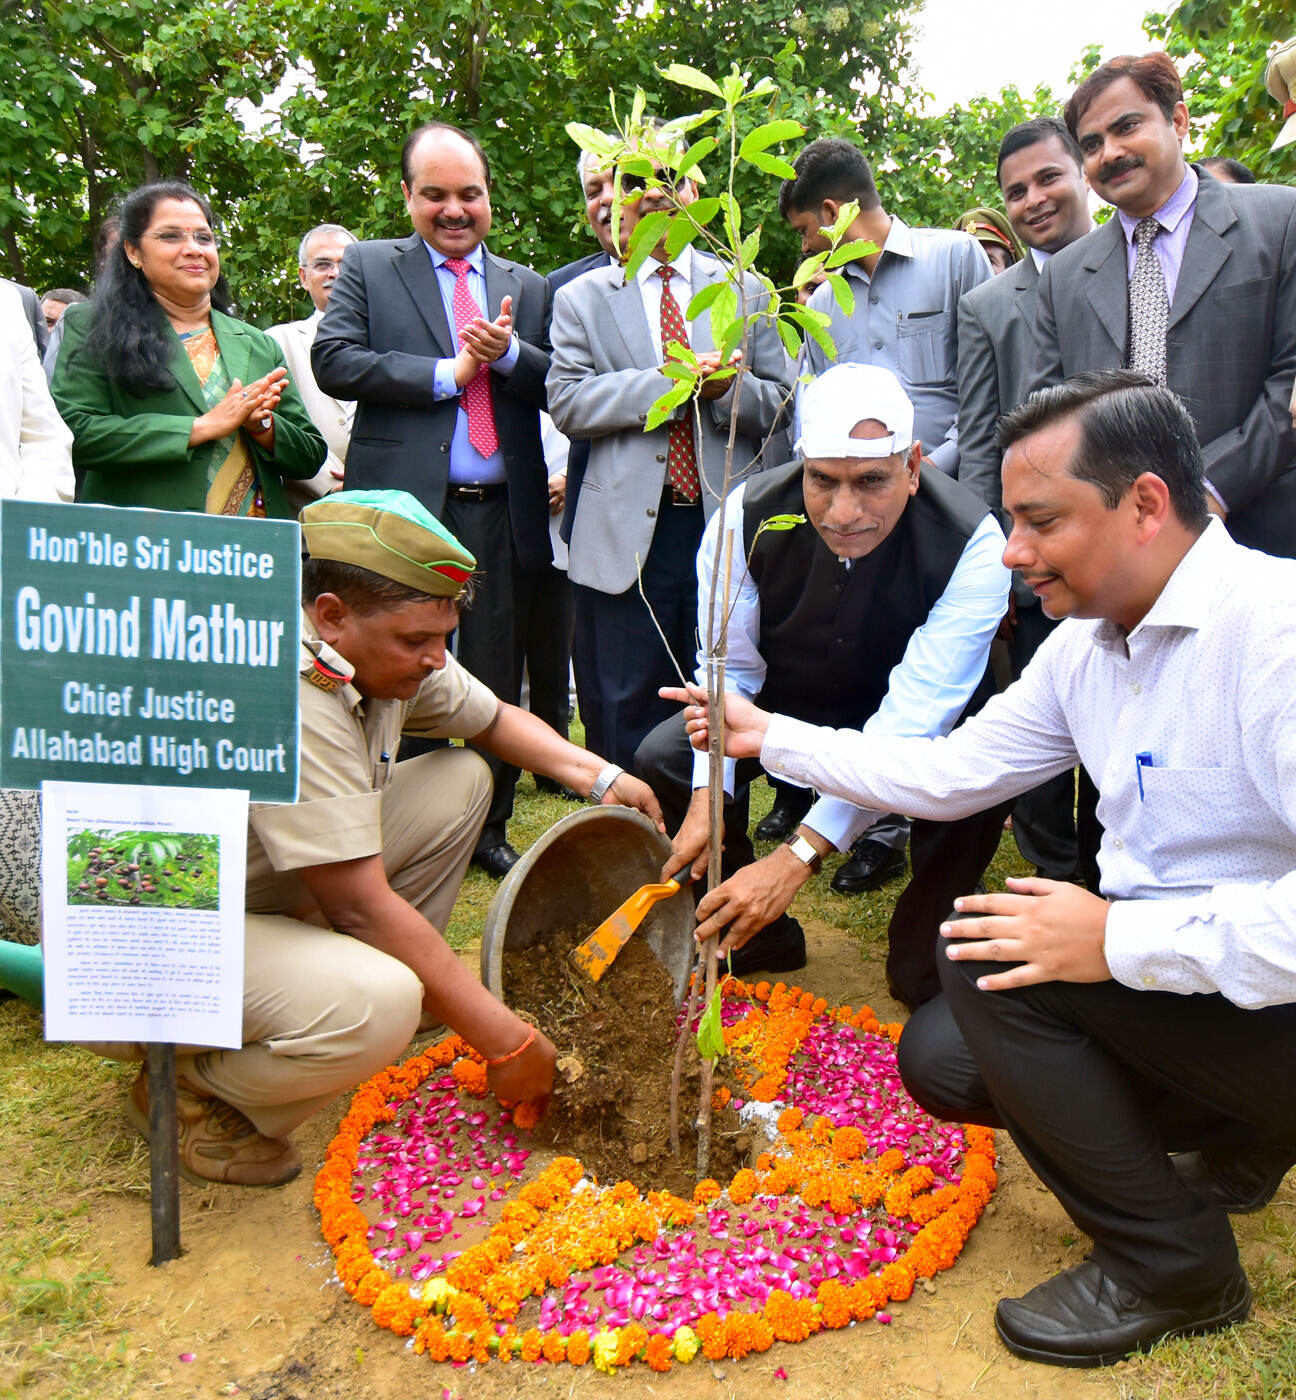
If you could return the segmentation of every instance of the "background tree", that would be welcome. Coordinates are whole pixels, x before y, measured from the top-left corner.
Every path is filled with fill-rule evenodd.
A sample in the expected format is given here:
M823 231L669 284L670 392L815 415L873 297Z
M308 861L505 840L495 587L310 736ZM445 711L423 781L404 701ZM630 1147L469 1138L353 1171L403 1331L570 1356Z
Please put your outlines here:
M6 274L39 286L88 286L93 235L113 199L153 175L181 175L210 196L224 227L223 263L245 314L262 325L306 312L296 286L295 249L301 231L320 220L343 222L364 237L396 236L408 230L396 167L401 140L421 120L441 119L473 128L492 159L497 217L490 241L496 249L545 271L569 260L586 239L567 121L600 122L611 90L645 89L650 109L669 117L688 111L687 96L663 81L658 70L679 57L723 72L732 63L778 82L780 93L762 119L799 118L813 135L858 132L871 144L918 103L906 74L916 0L789 4L784 0L661 0L652 7L610 6L603 0L440 0L416 10L394 10L377 0L357 0L344 12L319 0L21 0L0 10L0 42L24 80L0 97L0 261ZM785 270L795 264L794 240L775 218L766 255Z
M1263 81L1269 53L1277 42L1296 36L1296 16L1289 0L1184 0L1171 14L1149 13L1143 26L1156 46L1164 47L1179 67L1192 120L1192 146L1198 154L1228 156L1244 162L1261 182L1296 183L1296 157L1291 146L1276 152L1269 150L1281 127L1281 108L1268 93Z

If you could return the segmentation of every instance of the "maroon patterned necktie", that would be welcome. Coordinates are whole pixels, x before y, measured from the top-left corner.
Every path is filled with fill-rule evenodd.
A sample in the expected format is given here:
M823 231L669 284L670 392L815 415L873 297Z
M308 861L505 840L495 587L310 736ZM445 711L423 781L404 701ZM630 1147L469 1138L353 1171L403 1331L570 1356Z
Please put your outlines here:
M692 407L683 419L670 422L668 434L667 474L672 487L679 497L691 503L700 499L700 481L696 461ZM669 345L674 341L686 346L689 342L684 318L670 287L670 279L676 271L670 265L664 265L656 271L662 280L660 312L660 324L663 355L670 359Z
M493 408L493 398L489 367L482 363L475 375L461 391L461 405L468 417L468 434L471 445L485 458L495 454L499 445ZM452 298L456 335L461 336L464 327L482 313L468 285L469 262L462 258L446 258L444 264L456 277Z

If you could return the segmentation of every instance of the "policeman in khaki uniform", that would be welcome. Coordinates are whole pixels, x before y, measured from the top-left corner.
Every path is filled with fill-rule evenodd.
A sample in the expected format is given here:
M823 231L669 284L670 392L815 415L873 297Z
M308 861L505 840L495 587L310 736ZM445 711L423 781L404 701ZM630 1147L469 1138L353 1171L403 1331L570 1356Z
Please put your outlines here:
M487 1059L491 1087L507 1103L541 1097L552 1084L554 1049L549 1040L493 998L441 937L488 808L493 785L485 762L468 748L446 747L399 764L393 760L402 734L461 739L603 802L636 806L662 827L661 810L647 785L564 739L529 713L503 702L448 655L446 644L471 585L474 557L420 504L404 491L337 492L306 507L301 516L304 540L300 793L296 805L252 807L248 842L244 1044L240 1050L202 1050L178 1055L181 1165L186 1177L251 1185L276 1185L298 1174L301 1161L287 1134L332 1099L392 1061L408 1043L424 1013L451 1026ZM147 1079L143 1070L129 1096L128 1115L139 1130L147 1131Z

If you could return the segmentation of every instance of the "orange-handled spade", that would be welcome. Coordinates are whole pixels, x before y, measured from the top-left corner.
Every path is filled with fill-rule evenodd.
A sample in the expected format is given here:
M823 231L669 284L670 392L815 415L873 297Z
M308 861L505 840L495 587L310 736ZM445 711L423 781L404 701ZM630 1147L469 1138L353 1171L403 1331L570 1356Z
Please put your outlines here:
M671 879L663 883L646 884L630 896L587 938L573 949L570 955L572 962L595 983L600 979L654 905L678 892L681 886L678 880Z

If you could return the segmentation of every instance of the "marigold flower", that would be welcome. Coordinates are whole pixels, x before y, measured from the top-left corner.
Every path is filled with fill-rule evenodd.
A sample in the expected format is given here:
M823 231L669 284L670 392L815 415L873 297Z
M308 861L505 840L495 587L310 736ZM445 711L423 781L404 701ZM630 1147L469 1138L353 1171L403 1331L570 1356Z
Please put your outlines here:
M659 1372L668 1372L672 1367L672 1360L671 1341L664 1334L658 1333L651 1336L647 1343L644 1359L652 1370Z
M595 1368L607 1374L613 1374L616 1364L615 1360L618 1347L618 1336L616 1331L603 1328L594 1336L592 1343L592 1352Z
M672 1337L671 1348L676 1359L686 1364L692 1361L696 1355L700 1345L699 1338L693 1328L685 1325L677 1327Z
M588 1331L579 1328L567 1337L567 1359L569 1363L578 1366L583 1366L590 1356L590 1340Z
M696 1205L702 1206L717 1198L721 1193L721 1189L718 1183L710 1178L705 1178L696 1184L693 1194L693 1200Z
M543 1336L537 1327L528 1328L522 1335L520 1355L522 1360L534 1363L541 1359L543 1344Z
M464 1091L478 1098L484 1097L488 1092L487 1072L485 1066L465 1058L455 1062L451 1072L456 1081Z
M729 1186L728 1193L731 1201L736 1205L743 1205L749 1203L755 1194L757 1185L757 1177L755 1172L747 1168L743 1168L736 1173Z

